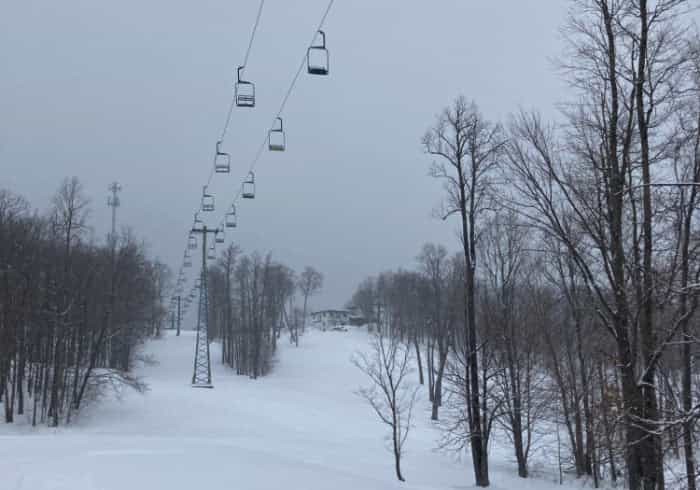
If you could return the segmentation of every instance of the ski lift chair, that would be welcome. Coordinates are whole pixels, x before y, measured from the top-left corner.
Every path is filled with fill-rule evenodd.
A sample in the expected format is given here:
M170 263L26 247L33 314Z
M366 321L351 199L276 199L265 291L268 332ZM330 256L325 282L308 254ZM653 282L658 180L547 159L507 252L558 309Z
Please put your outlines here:
M250 171L247 178L243 184L242 197L246 199L255 199L255 180L254 171Z
M240 65L237 70L237 81L235 85L235 99L237 107L249 107L251 108L255 106L255 87L253 83L242 79L241 76L241 72L245 67Z
M208 212L212 212L215 208L214 203L214 196L207 192L207 186L204 186L203 191L201 207L202 211Z
M216 145L215 168L215 173L230 173L230 156L228 153L222 152L220 150L221 141L217 141Z
M235 228L237 225L237 218L235 205L232 205L231 210L226 214L225 221L225 227L230 228Z
M322 29L317 32L321 35L321 44L315 44L309 47L307 51L307 70L309 74L316 75L328 75L329 71L329 53L326 47L326 40L325 33Z
M284 151L286 146L286 139L285 134L283 128L283 122L281 117L277 117L277 121L279 122L279 126L273 128L269 130L268 135L268 147L270 151Z

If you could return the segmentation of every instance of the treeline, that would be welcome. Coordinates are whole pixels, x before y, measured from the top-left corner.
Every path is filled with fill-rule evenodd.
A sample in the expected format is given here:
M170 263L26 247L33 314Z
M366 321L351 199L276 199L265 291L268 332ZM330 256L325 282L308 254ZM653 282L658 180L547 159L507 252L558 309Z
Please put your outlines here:
M78 178L64 180L53 198L51 208L43 214L32 211L27 200L7 190L0 190L0 395L6 423L13 422L16 415L31 417L31 424L46 423L52 426L70 422L71 418L86 402L95 398L105 389L128 385L139 389L142 385L130 373L138 346L146 337L158 334L165 317L163 302L168 279L167 267L147 258L143 245L128 231L110 239L110 245L100 245L90 241L88 223L89 201Z
M491 222L485 233L478 259L483 268L476 283L477 292L475 305L480 359L481 418L486 427L486 444L495 431L500 431L512 445L520 477L529 476L531 455L549 446L554 453L556 440L552 435L559 425L563 442L561 463L563 471L593 478L615 481L624 465L625 446L623 428L618 419L622 412L622 399L618 392L619 382L614 363L614 351L597 330L600 326L591 298L567 265L560 262L544 262L535 251L526 228L512 215L506 215L501 223ZM465 346L464 286L465 266L460 253L449 255L444 245L426 244L418 256L415 270L387 271L364 281L358 287L350 303L385 334L399 339L412 349L417 368L417 381L425 386L432 407L431 419L439 422L443 432L442 447L465 450L469 444L468 407L470 393L467 372L468 351ZM678 431L668 434L669 449L679 453ZM664 379L678 387L677 378Z
M215 265L209 267L208 281L209 299L209 339L221 341L221 362L235 369L236 373L254 378L265 375L270 371L274 354L283 331L288 333L289 341L298 346L300 337L304 330L308 299L319 291L322 285L322 275L309 266L298 276L289 266L273 261L270 254L263 256L258 253L244 254L234 245L230 245L222 253Z
M429 374L440 380L440 341L447 332L449 351L443 376L442 402L446 406L446 444L468 447L477 485L489 486L489 442L495 427L502 427L511 440L521 477L528 475L528 459L541 433L562 425L575 475L589 475L594 482L623 478L630 489L696 488L696 427L699 414L697 353L700 264L700 225L698 217L700 182L700 40L688 22L691 2L684 0L574 0L563 31L567 49L559 64L574 95L562 104L559 121L548 121L535 111L519 111L504 124L488 120L475 105L460 97L439 115L422 140L431 161L430 174L444 183L445 199L436 212L443 220L452 217L459 221L460 253L445 264L443 290L430 281L438 275L421 260L420 280L411 273L400 272L381 276L371 284L380 303L378 317L411 343L428 346ZM423 311L417 312L415 299L423 291ZM356 301L366 303L367 292L358 291Z
M464 319L462 306L463 300L463 262L458 255L449 256L444 245L426 244L417 258L417 270L387 271L363 281L357 288L348 306L359 309L372 327L382 329L382 333L401 338L414 352L420 384L427 384L429 398L432 404L432 419L437 420L442 401L443 387L449 354L453 352L463 331Z

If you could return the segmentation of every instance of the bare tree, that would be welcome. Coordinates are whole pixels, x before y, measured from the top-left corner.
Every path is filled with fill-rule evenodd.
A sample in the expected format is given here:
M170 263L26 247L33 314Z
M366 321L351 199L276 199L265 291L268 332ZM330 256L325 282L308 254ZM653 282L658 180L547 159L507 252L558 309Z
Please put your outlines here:
M427 282L428 286L427 290L428 314L430 325L428 332L427 358L429 385L429 393L432 404L431 420L438 420L438 414L442 401L442 387L445 370L452 340L452 331L454 327L454 316L450 310L450 263L447 250L444 246L429 243L424 245L417 258L421 271ZM437 351L437 360L435 355Z
M438 117L434 126L428 130L423 138L423 144L426 152L435 158L430 171L431 176L443 180L446 194L440 214L443 220L455 214L460 217L461 224L460 231L465 262L465 296L464 307L466 323L464 336L468 385L470 442L475 478L478 486L489 486L488 463L488 449L486 445L485 424L481 418L479 350L476 319L475 301L477 246L480 230L479 226L485 212L492 185L490 177L504 150L505 140L501 126L485 119L474 102L468 103L464 97L460 97Z
M412 370L411 365L411 349L400 341L397 336L382 334L379 328L373 337L369 353L360 352L355 355L352 362L371 380L371 385L366 388L361 388L358 392L370 405L379 419L391 429L391 442L394 458L396 478L400 481L405 481L401 468L401 458L411 425L413 409L419 387L410 387L407 379Z
M303 296L303 316L302 331L304 330L306 321L308 302L309 298L321 290L323 283L323 275L312 267L306 266L303 272L300 274L297 285Z
M527 275L534 272L527 250L527 229L513 213L498 212L488 224L481 253L484 278L482 305L484 320L493 336L492 342L498 353L496 384L498 388L502 416L500 420L512 442L518 467L519 477L528 477L528 458L533 439L533 427L538 417L537 403L541 400L537 389L541 381L537 373L539 328L532 328L534 322L527 322L531 312L526 297L532 296L532 289L526 282Z
M349 303L353 307L359 309L363 316L370 325L373 323L378 326L378 320L376 285L376 278L370 277L362 281L355 290Z
M72 244L76 241L80 239L82 234L87 230L87 220L89 213L89 200L85 195L84 187L76 176L69 178L65 178L52 200L54 217L59 232L63 232L65 252L66 257L69 257Z
M625 412L626 464L630 488L658 489L664 486L662 431L657 374L660 362L672 341L683 329L683 321L662 322L661 310L677 302L664 293L662 269L677 260L671 256L683 253L669 227L668 204L676 200L675 194L688 183L672 182L671 156L676 132L671 123L677 100L685 93L684 63L678 44L684 33L683 18L687 3L683 0L661 0L654 2L635 0L577 0L565 32L570 50L564 68L579 98L565 107L566 125L558 127L544 123L538 115L521 113L513 122L508 154L513 178L509 181L517 197L514 207L532 223L561 244L595 304L599 323L613 338Z

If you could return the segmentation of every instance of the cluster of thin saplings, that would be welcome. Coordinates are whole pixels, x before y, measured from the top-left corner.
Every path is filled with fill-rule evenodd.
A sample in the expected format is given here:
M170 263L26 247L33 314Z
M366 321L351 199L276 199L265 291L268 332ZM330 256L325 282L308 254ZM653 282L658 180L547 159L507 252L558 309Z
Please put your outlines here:
M208 268L209 304L209 338L221 342L221 361L241 375L257 378L269 373L278 342L283 332L288 333L290 342L298 346L300 337L304 330L309 298L321 290L323 275L308 265L298 276L290 267L272 260L270 254L264 256L258 253L242 254L237 245L230 245L222 253L217 262Z

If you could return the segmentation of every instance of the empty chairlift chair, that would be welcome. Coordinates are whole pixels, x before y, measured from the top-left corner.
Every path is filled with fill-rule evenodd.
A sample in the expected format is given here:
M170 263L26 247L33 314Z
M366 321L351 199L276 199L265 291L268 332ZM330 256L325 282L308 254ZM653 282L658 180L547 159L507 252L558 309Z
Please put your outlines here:
M255 87L253 83L241 78L241 73L245 67L240 65L237 70L237 81L235 85L235 99L237 107L255 107Z
M215 243L221 244L225 243L225 233L223 225L220 228L216 233L215 238Z
M225 227L228 228L235 228L237 225L237 218L235 205L232 205L230 211L226 214L225 219Z
M203 190L201 206L202 211L208 212L212 212L215 208L214 203L214 197L207 192L207 186L203 186Z
M193 228L197 229L201 229L202 225L203 227L203 222L199 217L199 213L195 213L194 217ZM195 247L196 249L196 244Z
M268 146L270 151L284 151L286 147L286 139L285 134L283 128L283 122L281 117L277 117L278 125L269 130L268 135Z
M216 258L216 252L214 244L212 244L209 248L207 255L207 259L210 260L215 260Z
M244 182L242 192L242 197L246 199L255 199L255 179L254 172L250 171L247 178Z
M215 168L215 173L230 173L230 155L220 150L221 141L217 141L216 145Z
M190 234L188 238L188 249L191 250L196 250L197 246L197 241L195 236L191 234Z
M307 49L307 70L309 74L316 75L328 75L329 71L329 53L326 47L326 41L325 32L319 29L318 33L321 37L321 44L314 44Z

